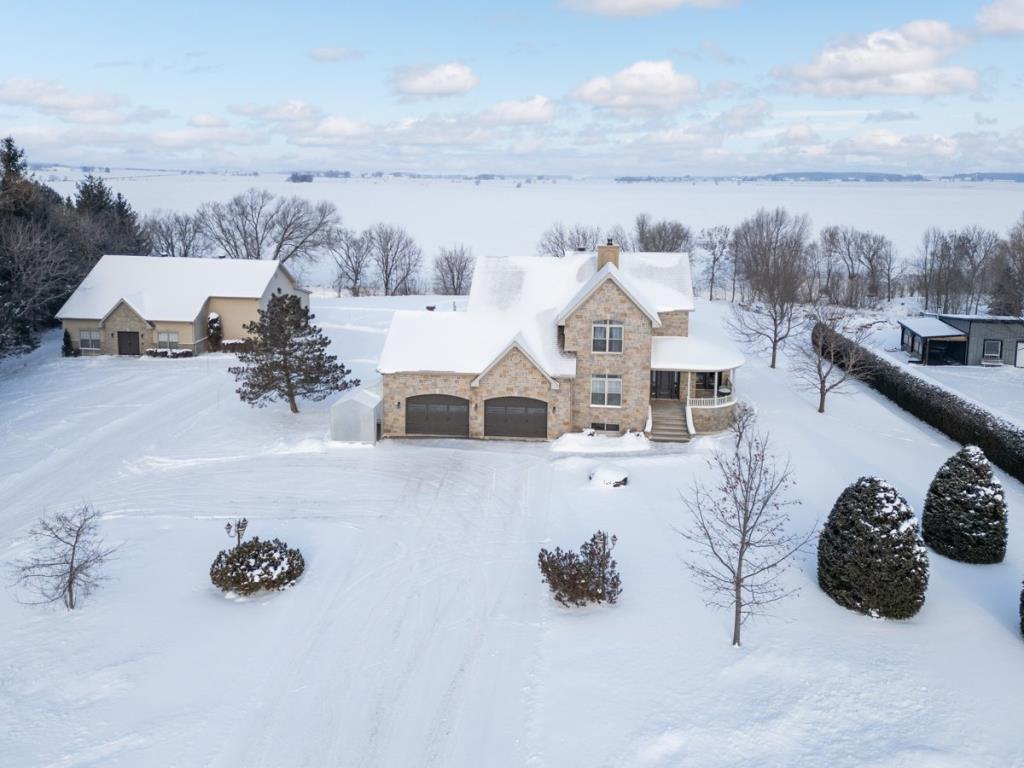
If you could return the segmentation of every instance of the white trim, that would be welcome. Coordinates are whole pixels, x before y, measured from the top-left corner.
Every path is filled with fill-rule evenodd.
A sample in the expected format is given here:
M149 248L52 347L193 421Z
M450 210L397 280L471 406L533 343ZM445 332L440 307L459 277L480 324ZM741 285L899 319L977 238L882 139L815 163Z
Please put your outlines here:
M471 387L475 388L479 386L483 377L493 369L513 348L518 349L527 359L544 377L548 382L552 390L559 390L560 386L556 379L551 377L525 347L525 343L520 341L520 337L517 336L500 352L470 384Z
M687 398L687 408L716 408L723 407L735 404L736 400L735 394L726 396L705 398Z
M633 303L640 311L650 319L654 328L658 328L662 325L658 312L641 301L627 285L623 279L619 270L612 263L608 263L597 272L581 289L559 314L556 319L556 324L563 325L575 310L581 305L607 280L613 281L617 286Z

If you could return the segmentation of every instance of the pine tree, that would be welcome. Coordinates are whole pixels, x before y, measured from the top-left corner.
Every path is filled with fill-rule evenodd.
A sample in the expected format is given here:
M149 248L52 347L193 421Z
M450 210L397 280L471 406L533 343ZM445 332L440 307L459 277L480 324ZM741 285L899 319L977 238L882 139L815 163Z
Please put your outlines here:
M211 312L208 317L207 326L207 344L212 351L219 351L223 341L223 326L221 318L219 314Z
M318 402L334 393L356 386L361 382L345 378L352 372L326 352L329 341L311 321L314 317L296 295L279 293L271 297L265 310L259 310L259 319L244 326L252 338L251 348L237 353L241 365L229 369L241 386L236 390L242 400L256 407L262 407L280 398L288 401L292 413L298 413L297 398L302 397Z
M65 329L63 333L62 346L61 352L63 357L71 357L75 355L75 351L69 331Z
M983 452L975 446L966 446L944 463L931 483L926 497L922 520L924 542L938 553L955 560L971 563L998 563L1004 559L1007 539L1007 512L1004 492Z
M927 552L918 534L917 522L912 509L892 485L877 478L862 477L839 496L820 535L818 553L818 578L820 587L841 606L876 617L903 619L913 617L923 606L928 579Z
M24 150L18 147L10 135L0 141L0 192L9 191L14 185L22 180L27 170L27 164Z

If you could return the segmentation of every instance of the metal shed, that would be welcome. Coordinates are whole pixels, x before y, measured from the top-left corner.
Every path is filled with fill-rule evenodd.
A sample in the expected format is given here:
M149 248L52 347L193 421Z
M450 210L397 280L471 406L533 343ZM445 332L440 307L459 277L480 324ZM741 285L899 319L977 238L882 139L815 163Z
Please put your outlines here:
M375 384L361 386L347 392L331 405L330 414L331 440L344 442L375 443L380 437L383 410L382 401L382 383L379 379Z

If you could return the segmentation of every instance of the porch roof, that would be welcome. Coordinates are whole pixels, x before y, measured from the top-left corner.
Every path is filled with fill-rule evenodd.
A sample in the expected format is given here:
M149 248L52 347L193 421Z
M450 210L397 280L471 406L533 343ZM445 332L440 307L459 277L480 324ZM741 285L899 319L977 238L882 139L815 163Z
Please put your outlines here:
M914 317L898 320L899 324L908 329L916 335L926 339L935 338L955 338L959 340L966 340L966 334L961 330L950 325L935 317Z
M711 341L704 338L690 337L656 336L652 338L651 355L651 369L665 371L683 371L706 372L730 370L740 367L744 362L744 356L728 343L721 341Z

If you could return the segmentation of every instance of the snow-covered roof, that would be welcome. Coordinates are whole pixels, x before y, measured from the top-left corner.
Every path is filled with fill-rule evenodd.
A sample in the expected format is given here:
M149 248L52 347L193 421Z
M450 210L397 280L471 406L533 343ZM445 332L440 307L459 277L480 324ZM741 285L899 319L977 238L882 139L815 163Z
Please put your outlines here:
M598 276L595 253L570 252L563 258L539 257L478 258L466 313L428 312L396 312L377 369L382 373L417 371L479 374L516 339L549 377L575 376L575 358L561 351L558 341L559 316L578 299L585 296L605 279L614 279L646 314L694 309L688 253L621 253L619 267L606 266Z
M658 336L652 338L651 365L652 370L673 371L721 371L734 369L743 365L745 357L729 344L725 345L699 337L668 337Z
M1017 323L1024 324L1024 316L1004 316L982 315L941 314L939 317L948 319L982 323L986 322L1001 323L1009 323L1013 324Z
M632 285L632 280L623 276L622 272L615 265L608 263L589 278L560 312L555 320L559 324L563 324L579 306L607 280L614 282L652 322L653 327L661 327L658 310L640 293Z
M104 317L122 301L126 302L146 320L191 322L195 319L208 297L241 298L260 298L280 265L275 261L104 255L93 268L56 315L58 319L99 319Z
M914 317L899 320L900 324L922 338L933 338L954 336L959 337L965 336L965 332L934 317Z
M375 408L382 400L382 394L379 389L367 388L361 386L343 393L331 406L332 413L337 408L364 407L370 409Z

